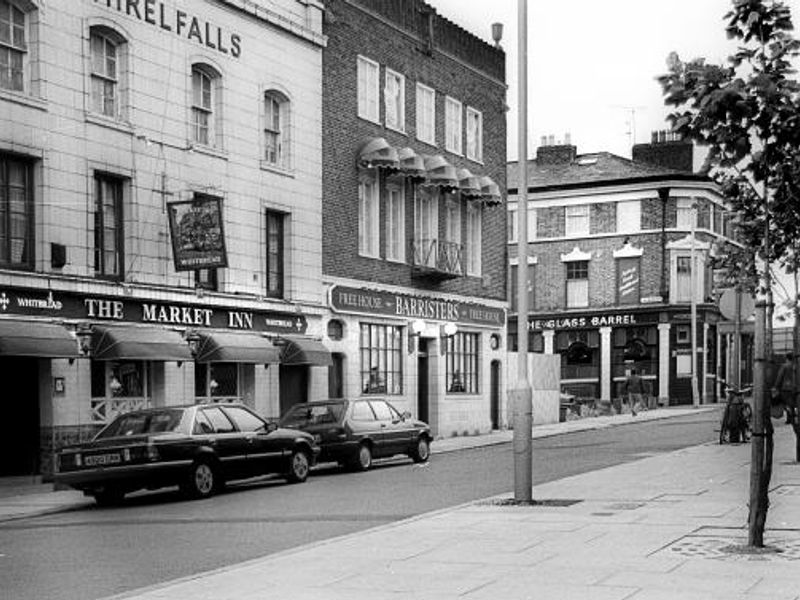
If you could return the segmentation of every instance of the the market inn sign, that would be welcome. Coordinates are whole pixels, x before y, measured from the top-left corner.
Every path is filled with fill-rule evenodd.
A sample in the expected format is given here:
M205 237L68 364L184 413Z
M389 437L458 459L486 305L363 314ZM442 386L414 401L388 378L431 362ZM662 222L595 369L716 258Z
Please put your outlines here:
M83 295L70 292L47 291L25 288L9 288L0 289L0 314L48 316L69 319L84 319L117 322L149 323L163 325L201 327L221 329L278 333L306 333L307 323L305 316L299 314L219 306L197 305L176 302L170 303L96 295Z
M506 321L506 314L504 309L427 296L394 293L378 290L363 289L340 286L333 286L330 291L330 307L337 312L397 317L413 320L418 319L503 327Z

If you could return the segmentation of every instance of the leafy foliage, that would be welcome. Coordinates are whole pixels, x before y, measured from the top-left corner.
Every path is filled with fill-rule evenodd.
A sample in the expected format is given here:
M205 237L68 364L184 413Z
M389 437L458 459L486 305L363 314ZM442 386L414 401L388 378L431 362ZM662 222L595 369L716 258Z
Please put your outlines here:
M730 277L752 290L756 279L755 253L767 261L776 261L791 270L797 267L800 254L800 88L791 62L800 55L800 41L794 38L790 10L780 0L732 0L733 9L725 15L727 36L739 44L725 65L708 64L702 57L685 62L673 51L667 59L668 73L657 78L663 89L666 104L676 108L668 117L674 130L708 148L709 152L704 168L715 181L737 215L737 237L745 244L743 249L728 247L723 260ZM764 243L767 222L769 226L769 244Z

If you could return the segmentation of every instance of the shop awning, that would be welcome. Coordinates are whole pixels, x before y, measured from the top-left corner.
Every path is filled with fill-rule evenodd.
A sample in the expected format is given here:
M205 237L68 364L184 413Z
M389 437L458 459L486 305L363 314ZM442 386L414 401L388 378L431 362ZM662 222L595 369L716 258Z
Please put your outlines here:
M479 177L474 175L467 168L462 168L457 171L458 181L459 179L459 188L463 196L470 197L476 197L481 196L482 192Z
M408 147L404 147L398 151L398 155L400 163L400 171L407 177L411 178L424 179L427 173L423 157L419 155L412 149Z
M92 358L99 360L121 360L191 361L192 357L187 343L179 333L175 331L156 327L149 328L141 327L116 327L94 326L94 332L92 338Z
M277 363L281 362L279 349L272 345L268 339L260 335L251 333L242 333L216 332L214 333L200 333L200 340L196 358L197 362L234 362L260 364Z
M458 189L459 183L456 168L449 163L440 155L430 156L425 158L425 165L427 173L427 183L433 186Z
M377 137L371 139L364 144L360 150L358 160L359 166L369 168L390 168L395 169L399 168L400 164L397 150L393 147L382 137Z
M11 320L1 320L0 325L0 356L20 356L50 358L75 358L79 356L78 345L77 341L63 326L53 323Z
M294 336L283 336L276 339L275 344L281 348L280 356L282 364L310 365L321 366L330 366L332 362L330 351L319 341L309 338Z
M487 176L480 177L481 195L485 203L490 206L495 206L502 203L502 196L498 184L489 177Z

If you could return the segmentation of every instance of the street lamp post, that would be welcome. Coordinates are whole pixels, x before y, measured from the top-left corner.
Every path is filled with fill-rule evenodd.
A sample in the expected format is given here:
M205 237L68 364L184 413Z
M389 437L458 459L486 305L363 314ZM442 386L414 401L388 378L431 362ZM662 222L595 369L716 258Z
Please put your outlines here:
M700 403L697 370L697 300L696 296L697 292L696 271L695 234L697 215L697 203L693 202L691 206L691 237L690 260L690 312L691 326L690 330L691 340L691 387L693 407L698 407Z
M518 187L518 242L517 246L518 258L517 283L518 301L517 324L518 352L517 387L512 393L514 413L513 449L514 463L514 497L517 502L530 503L532 498L532 392L528 377L528 288L527 174L527 0L518 0L519 53L518 72L519 87L518 106L519 113L518 146L518 164L519 168Z

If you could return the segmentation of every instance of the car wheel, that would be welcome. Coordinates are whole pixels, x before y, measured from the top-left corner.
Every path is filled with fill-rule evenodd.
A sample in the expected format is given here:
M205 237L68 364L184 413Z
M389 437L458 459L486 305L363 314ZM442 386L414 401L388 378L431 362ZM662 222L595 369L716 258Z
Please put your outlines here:
M368 470L372 465L372 451L370 445L367 443L360 444L356 458L352 465L355 470L362 471Z
M307 479L310 469L310 463L307 452L301 450L294 450L291 456L287 476L288 481L292 483L302 483Z
M219 486L217 479L217 472L207 460L197 460L193 464L184 483L181 487L185 494L193 498L206 498L211 496Z
M413 461L417 463L420 463L428 461L430 454L430 445L428 439L422 435L417 441L417 443L410 454Z
M123 501L125 494L123 490L116 488L108 488L103 490L94 492L93 496L97 504L101 506L112 506L119 505Z

